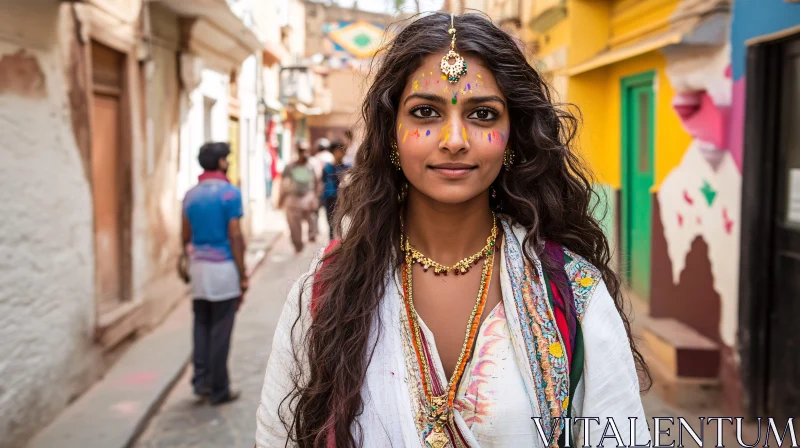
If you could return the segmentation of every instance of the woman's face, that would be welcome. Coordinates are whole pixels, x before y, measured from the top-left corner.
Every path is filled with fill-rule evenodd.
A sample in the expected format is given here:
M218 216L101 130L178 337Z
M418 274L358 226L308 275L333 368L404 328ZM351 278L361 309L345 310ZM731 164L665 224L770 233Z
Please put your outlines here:
M440 61L445 52L427 56L421 67L408 78L400 100L396 126L396 139L402 169L411 186L423 194L441 203L456 204L467 201L486 191L500 172L509 134L509 119L505 98L497 85L492 72L484 68L478 59L468 56L464 57L469 72L454 84L450 84L441 72Z

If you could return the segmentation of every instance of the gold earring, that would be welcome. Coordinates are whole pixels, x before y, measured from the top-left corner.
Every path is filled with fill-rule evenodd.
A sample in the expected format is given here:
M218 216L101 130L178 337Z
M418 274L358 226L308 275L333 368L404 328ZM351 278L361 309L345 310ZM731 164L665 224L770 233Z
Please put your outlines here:
M397 148L398 148L396 143L392 143L392 150L390 153L390 160L397 170L401 170L401 167L399 155Z
M408 192L408 182L404 181L401 186L398 195L398 202L402 204L405 200L407 196Z
M506 169L510 171L512 166L513 166L515 160L515 156L514 152L510 148L506 148L504 152L503 165L504 165Z

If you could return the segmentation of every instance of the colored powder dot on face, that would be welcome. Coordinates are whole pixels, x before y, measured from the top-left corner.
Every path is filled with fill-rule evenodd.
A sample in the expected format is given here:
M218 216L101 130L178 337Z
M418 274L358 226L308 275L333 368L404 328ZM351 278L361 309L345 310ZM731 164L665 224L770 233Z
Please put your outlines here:
M453 96L451 101L453 105L457 104L457 92L454 92Z
M467 136L467 132L465 127L462 126L462 137L465 142L468 140Z
M430 135L430 130L427 130L425 136L426 134L426 137Z
M488 140L491 144L492 140L492 134L491 133L487 134L488 136Z
M467 90L471 90L471 86L469 82L467 85Z
M402 128L402 123L399 123L398 127L398 131L400 131Z
M477 77L478 79L482 79L482 75L481 74L477 74Z
M413 84L413 89L416 90L419 88L419 85L417 80L415 80Z
M432 75L432 71L430 71L429 74Z
M447 80L447 76L446 75L442 75L441 78L443 80Z

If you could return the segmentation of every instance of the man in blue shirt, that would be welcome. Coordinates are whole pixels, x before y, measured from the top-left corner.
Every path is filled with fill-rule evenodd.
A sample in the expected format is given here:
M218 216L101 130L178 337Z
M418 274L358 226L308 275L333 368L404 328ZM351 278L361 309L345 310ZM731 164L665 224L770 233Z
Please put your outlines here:
M326 213L329 225L330 239L334 239L334 227L333 218L338 198L338 193L342 179L350 166L343 162L345 154L346 148L342 142L334 141L331 145L330 150L334 158L333 162L328 164L324 167L322 175L323 191L323 199L326 210Z
M225 174L228 167L229 146L225 143L207 143L200 148L198 160L205 172L199 176L199 183L186 194L183 203L183 246L185 251L190 251L190 272L194 314L193 351L194 374L192 379L195 395L209 399L212 406L236 400L240 394L230 389L227 362L235 314L241 304L248 285L244 262L245 246L240 224L243 213L241 193L238 188L230 184Z

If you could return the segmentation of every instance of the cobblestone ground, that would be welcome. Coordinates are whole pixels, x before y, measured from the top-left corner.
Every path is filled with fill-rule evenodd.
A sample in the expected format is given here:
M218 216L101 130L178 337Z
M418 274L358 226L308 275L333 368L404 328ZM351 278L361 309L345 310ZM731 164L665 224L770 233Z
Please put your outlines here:
M295 280L307 270L318 246L307 246L300 256L295 256L287 236L282 236L252 280L246 301L236 316L229 366L233 389L241 390L242 396L238 401L217 407L198 403L192 393L190 384L191 366L176 385L135 446L139 448L193 448L252 447L254 443L255 425L255 413L259 400L266 364L271 347L274 330L288 292Z

